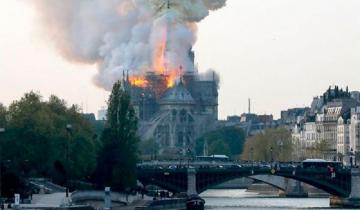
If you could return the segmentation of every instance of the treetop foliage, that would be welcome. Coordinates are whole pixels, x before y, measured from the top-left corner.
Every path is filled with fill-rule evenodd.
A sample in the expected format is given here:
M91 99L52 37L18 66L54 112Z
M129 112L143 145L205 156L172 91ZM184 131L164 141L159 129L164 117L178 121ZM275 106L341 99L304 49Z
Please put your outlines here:
M8 169L27 176L44 177L51 178L56 182L60 184L65 184L65 170L72 179L86 179L93 171L96 165L96 158L97 148L99 144L97 139L94 138L94 129L79 111L78 106L72 106L68 108L65 101L55 96L50 96L49 101L44 101L39 93L29 92L24 95L20 100L12 102L7 110L4 106L0 105L0 127L3 126L7 130L0 137L1 159L11 162ZM66 130L66 124L72 124L72 132L68 133ZM68 149L69 159L66 158L66 149Z
M135 171L138 158L138 153L137 146L139 139L136 134L137 130L137 118L134 110L131 104L130 97L129 95L123 88L119 80L118 82L114 84L108 103L107 123L101 137L102 145L103 143L102 149L99 155L97 171L96 172L97 182L101 185L107 185L119 190L123 190L129 187L133 187L136 183L136 176Z
M242 159L249 160L271 161L271 155L274 161L289 161L293 159L292 156L293 146L291 137L291 133L285 128L274 128L270 129L266 129L262 132L250 137L246 140L244 151L242 155Z
M203 155L204 150L204 146L208 145L208 155L218 154L222 154L230 156L236 156L241 154L245 140L245 134L241 128L233 127L223 127L205 134L200 138L196 140L196 151L197 155Z

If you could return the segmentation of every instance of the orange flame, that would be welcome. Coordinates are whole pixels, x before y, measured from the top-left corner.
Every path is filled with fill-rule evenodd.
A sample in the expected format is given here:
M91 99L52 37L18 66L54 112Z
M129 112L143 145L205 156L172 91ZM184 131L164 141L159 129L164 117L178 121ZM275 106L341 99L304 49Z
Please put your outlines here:
M165 60L166 43L166 39L165 39L161 41L155 50L156 50L155 53L154 62L154 66L153 66L156 73L160 74L164 74L166 71L167 70Z
M174 86L175 84L175 82L179 75L178 71L174 70L170 70L172 71L169 71L167 77L168 75L167 80L167 88L170 88Z
M167 88L172 88L175 84L176 79L181 75L182 71L182 67L179 68L181 69L170 69L168 68L165 54L166 54L167 43L166 38L166 34L165 32L164 38L160 41L155 50L155 56L153 61L153 65L154 71L158 74L162 74L167 76L166 82Z
M148 81L142 76L131 76L129 79L131 85L144 88L145 87L148 85Z

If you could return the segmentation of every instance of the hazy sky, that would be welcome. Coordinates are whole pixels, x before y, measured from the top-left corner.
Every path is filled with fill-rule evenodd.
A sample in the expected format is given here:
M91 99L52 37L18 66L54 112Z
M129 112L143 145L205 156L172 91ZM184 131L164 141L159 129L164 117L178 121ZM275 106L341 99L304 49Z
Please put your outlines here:
M252 98L252 112L273 114L278 118L280 110L310 104L312 97L321 94L330 85L337 84L344 87L349 84L350 90L360 90L360 78L359 74L360 60L360 0L229 0L226 7L213 13L199 24L198 42L195 47L196 59L200 69L204 71L209 68L214 68L220 73L221 81L219 104L220 117L224 119L227 115L238 114L247 111L247 98ZM96 73L96 67L69 63L60 57L48 42L44 41L36 32L37 25L34 12L23 0L0 0L0 102L7 105L13 100L18 99L26 92L32 90L38 91L46 97L51 94L55 94L71 103L83 105L84 111L95 112L104 105L108 93L93 85L92 78Z

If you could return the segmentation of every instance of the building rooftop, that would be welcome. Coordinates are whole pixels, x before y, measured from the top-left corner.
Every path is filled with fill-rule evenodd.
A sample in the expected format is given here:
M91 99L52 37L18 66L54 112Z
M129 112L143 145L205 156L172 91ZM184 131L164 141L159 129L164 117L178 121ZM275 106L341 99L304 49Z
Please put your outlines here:
M173 104L184 104L191 105L195 104L195 101L190 93L185 87L181 81L180 83L179 83L175 86L164 93L160 100L160 105Z

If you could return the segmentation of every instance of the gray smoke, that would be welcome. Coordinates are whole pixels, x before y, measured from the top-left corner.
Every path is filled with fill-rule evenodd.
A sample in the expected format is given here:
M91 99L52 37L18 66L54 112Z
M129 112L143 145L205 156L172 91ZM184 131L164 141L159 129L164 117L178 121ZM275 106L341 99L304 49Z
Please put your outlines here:
M113 83L122 78L123 71L128 71L132 74L140 74L154 69L154 61L160 43L166 39L166 50L165 57L167 69L178 69L180 65L187 71L193 71L193 66L188 55L188 51L194 44L196 40L196 23L208 16L210 10L215 10L225 6L226 0L106 0L29 0L35 7L38 12L41 24L41 31L54 45L60 54L69 61L94 64L99 65L99 72L94 80L97 85L110 90ZM170 7L168 10L168 2Z
M208 70L204 72L199 74L199 79L205 81L215 81L217 85L217 88L219 88L220 84L220 75L213 69L208 69Z

